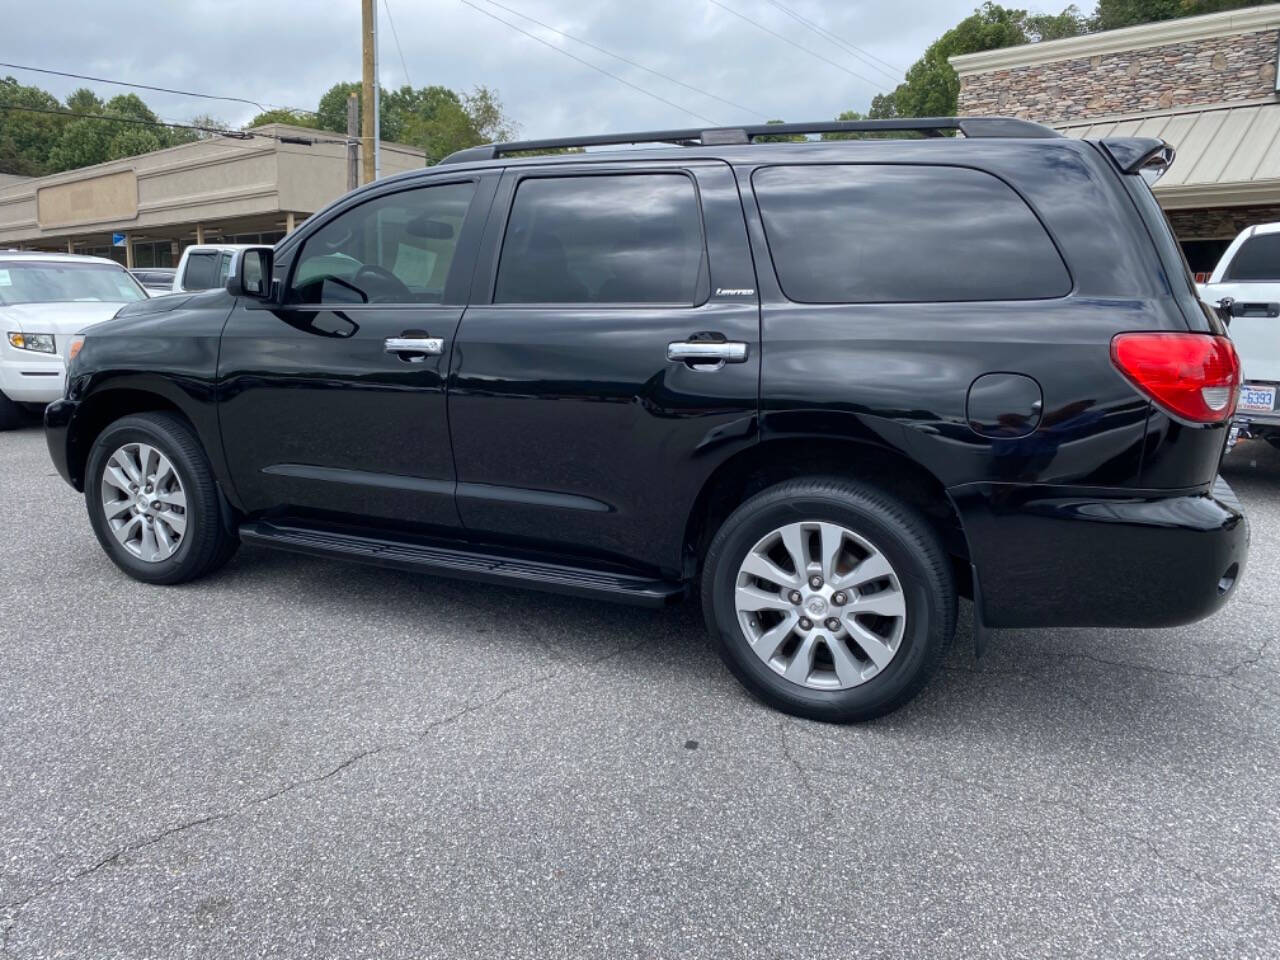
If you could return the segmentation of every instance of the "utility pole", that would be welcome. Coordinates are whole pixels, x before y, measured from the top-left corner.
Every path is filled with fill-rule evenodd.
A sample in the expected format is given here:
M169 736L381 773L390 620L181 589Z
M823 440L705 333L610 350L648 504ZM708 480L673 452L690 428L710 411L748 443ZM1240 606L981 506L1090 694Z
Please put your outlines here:
M358 95L353 91L349 96L347 106L347 183L346 188L348 192L355 189L360 183L358 171L359 167L359 122Z
M372 49L374 82L373 87L373 138L374 180L379 179L381 175L380 162L380 94L378 46L378 21L376 5L374 6L372 24ZM371 6L377 0L370 0Z
M376 12L373 0L362 0L362 12L363 66L361 134L362 140L363 182L368 183L376 178L378 160L376 156L377 140L378 88L376 54Z

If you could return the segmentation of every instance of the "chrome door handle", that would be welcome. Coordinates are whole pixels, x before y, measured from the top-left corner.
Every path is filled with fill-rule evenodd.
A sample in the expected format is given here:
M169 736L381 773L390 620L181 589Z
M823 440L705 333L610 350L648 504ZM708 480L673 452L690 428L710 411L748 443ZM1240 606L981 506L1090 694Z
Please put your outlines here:
M443 355L444 350L444 343L442 338L427 337L423 338L390 337L385 339L385 352L390 353L415 353L433 356Z
M669 343L667 350L667 359L673 361L702 362L709 363L738 363L745 362L747 358L747 346L746 342L724 341L685 341Z

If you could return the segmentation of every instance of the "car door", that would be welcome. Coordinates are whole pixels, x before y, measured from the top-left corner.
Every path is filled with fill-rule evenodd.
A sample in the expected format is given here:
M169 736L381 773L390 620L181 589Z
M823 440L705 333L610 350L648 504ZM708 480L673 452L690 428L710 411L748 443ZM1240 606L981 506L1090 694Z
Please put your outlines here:
M461 323L450 376L450 419L458 477L458 505L463 524L477 535L590 553L678 573L686 518L703 483L717 465L755 440L759 368L759 309L740 200L729 166L714 162L532 166L506 172L489 218L470 306Z
M272 302L239 299L224 329L220 357L220 421L231 474L245 509L426 531L458 525L453 490L455 479L446 414L445 383L454 334L462 312L487 205L498 177L466 175L415 186L399 185L351 199L279 251L274 273L283 286Z

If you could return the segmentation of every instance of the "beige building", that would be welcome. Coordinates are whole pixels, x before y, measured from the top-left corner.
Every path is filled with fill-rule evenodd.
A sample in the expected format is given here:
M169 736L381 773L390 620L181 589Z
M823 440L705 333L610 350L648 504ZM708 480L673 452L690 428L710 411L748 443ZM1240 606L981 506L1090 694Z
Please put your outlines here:
M131 266L175 266L184 246L202 242L275 242L311 214L347 191L347 150L342 135L283 125L256 127L252 139L218 137L45 177L0 179L0 248L51 250L109 256ZM385 176L425 166L423 150L384 142L381 152L381 172ZM113 235L124 242L113 245Z
M961 79L958 110L962 114L1006 114L1037 120L1072 136L1094 139L1112 136L1160 137L1176 147L1175 163L1153 190L1169 217L1194 270L1209 271L1232 238L1245 226L1280 219L1280 96L1277 92L1277 61L1280 42L1280 5L1269 5L1143 25L1084 36L958 56L950 59Z

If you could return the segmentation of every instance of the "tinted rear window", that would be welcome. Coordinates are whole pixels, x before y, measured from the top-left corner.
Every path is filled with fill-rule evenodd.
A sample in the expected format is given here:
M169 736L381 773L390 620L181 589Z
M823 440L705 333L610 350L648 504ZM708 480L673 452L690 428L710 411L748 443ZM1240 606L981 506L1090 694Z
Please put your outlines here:
M182 286L187 290L199 290L212 288L216 285L218 254L211 252L193 254L189 256L184 275Z
M1224 279L1228 281L1273 281L1280 280L1280 232L1252 236L1239 249L1229 265Z
M1070 276L1049 236L1025 202L1006 184L992 175L965 168L935 166L851 165L772 166L755 171L752 182L761 210L770 252L783 291L790 300L815 303L916 302L1035 299L1064 296L1071 288Z
M494 300L498 303L695 303L705 295L705 260L698 200L692 181L682 174L631 174L530 179L521 182L513 202L502 250Z

